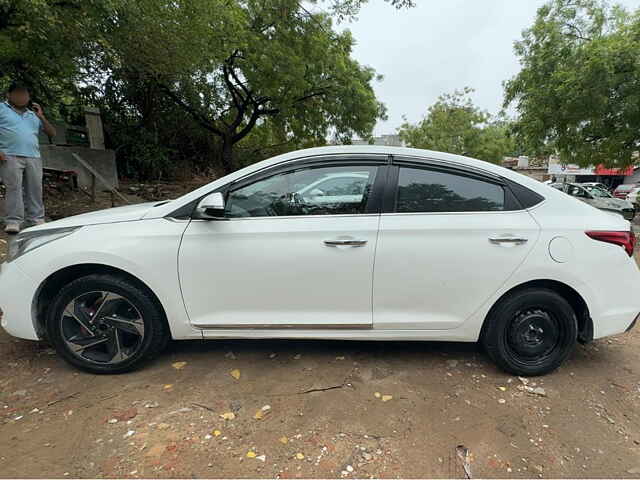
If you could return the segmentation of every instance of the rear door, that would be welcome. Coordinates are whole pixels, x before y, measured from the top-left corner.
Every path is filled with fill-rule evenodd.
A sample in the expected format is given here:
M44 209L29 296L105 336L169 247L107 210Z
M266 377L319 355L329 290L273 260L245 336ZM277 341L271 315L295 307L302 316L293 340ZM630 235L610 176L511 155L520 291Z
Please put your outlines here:
M502 286L523 261L538 239L539 227L529 213L518 205L511 191L496 177L439 166L427 166L399 160L390 175L391 189L385 195L386 204L381 219L374 275L374 328L443 330L456 328L468 318Z

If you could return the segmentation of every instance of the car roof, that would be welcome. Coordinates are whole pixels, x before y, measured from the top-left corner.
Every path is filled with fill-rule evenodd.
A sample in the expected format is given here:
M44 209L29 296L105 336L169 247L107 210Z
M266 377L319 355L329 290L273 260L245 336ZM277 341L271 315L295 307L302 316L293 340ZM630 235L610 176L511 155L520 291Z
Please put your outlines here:
M310 148L286 153L258 163L248 167L257 170L293 160L315 157L324 157L323 161L331 162L335 156L335 161L343 160L342 155L387 155L397 157L409 157L412 161L423 162L436 161L459 167L468 167L482 171L486 173L509 178L526 186L533 186L540 185L540 182L527 176L493 163L460 155L415 148L374 145L342 145Z
M420 149L374 145L345 145L337 146L319 147L288 152L251 165L213 181L181 197L174 202L158 208L148 214L147 218L161 216L172 212L176 205L183 205L202 196L223 185L232 182L275 166L284 165L292 161L312 159L316 157L322 157L322 162L342 161L346 155L384 155L398 157L407 157L416 162L437 162L464 169L473 169L514 181L537 192L544 190L543 196L556 195L546 191L547 187L554 192L560 193L535 179L496 164L459 155Z

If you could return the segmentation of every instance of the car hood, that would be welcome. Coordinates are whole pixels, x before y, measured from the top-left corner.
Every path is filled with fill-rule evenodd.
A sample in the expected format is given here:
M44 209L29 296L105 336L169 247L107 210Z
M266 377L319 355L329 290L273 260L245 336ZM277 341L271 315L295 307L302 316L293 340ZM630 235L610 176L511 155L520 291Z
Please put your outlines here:
M627 209L633 208L633 205L629 202L625 200L616 198L597 198L592 201L593 205L599 208L618 210Z
M155 206L166 202L149 202L138 204L125 206L106 209L77 215L50 222L40 226L30 228L29 231L43 230L51 228L72 227L101 224L132 221L141 219L149 210Z

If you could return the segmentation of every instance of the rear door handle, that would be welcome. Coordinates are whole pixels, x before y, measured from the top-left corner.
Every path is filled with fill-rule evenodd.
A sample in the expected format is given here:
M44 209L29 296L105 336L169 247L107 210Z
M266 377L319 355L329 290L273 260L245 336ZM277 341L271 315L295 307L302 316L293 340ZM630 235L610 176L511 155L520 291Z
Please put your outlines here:
M528 238L512 237L489 237L490 243L498 245L503 244L513 244L520 245L524 244L528 242Z
M324 244L331 247L346 246L358 247L363 246L367 244L367 240L345 239L338 239L334 240L324 240Z

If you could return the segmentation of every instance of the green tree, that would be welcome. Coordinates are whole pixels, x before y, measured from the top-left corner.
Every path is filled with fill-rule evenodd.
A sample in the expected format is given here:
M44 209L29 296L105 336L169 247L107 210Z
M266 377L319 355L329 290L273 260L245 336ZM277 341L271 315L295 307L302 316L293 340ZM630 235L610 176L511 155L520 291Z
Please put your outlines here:
M330 133L342 141L356 135L369 137L377 119L385 116L384 106L377 101L371 85L378 77L372 69L361 65L350 56L354 41L349 31L339 33L333 30L331 18L325 13L313 14L302 8L297 0L250 0L238 1L206 0L182 0L165 3L154 0L123 0L122 5L106 23L102 37L107 40L88 61L87 69L94 72L93 79L96 84L105 79L105 73L117 69L144 82L153 83L204 128L219 138L222 151L221 159L225 173L236 169L232 149L261 122L274 121L286 135L323 141Z
M521 72L505 84L505 106L515 105L519 114L513 129L517 137L533 154L558 154L563 162L584 165L604 164L613 167L624 167L633 163L635 154L640 146L640 63L637 56L640 51L640 11L632 15L619 6L610 6L601 0L552 0L540 9L532 27L523 32L522 40L514 45L522 66Z
M315 0L310 3L319 4L328 4L333 14L339 18L339 19L352 18L357 14L364 4L368 3L368 0ZM414 0L383 0L398 9L416 7L416 1Z
M469 88L440 96L434 105L430 106L424 119L414 125L404 122L399 131L401 137L408 146L470 156L494 163L501 163L505 155L512 153L515 147L508 133L508 122L503 119L494 119L491 115L475 106L469 96L474 91Z
M93 35L93 27L110 7L111 0L0 0L0 83L3 88L11 80L19 80L29 85L38 100L53 104L74 90L75 83L79 80L76 59L83 54L84 46Z
M90 104L102 108L108 145L118 150L120 166L129 175L157 176L168 174L183 162L201 163L214 154L223 160L225 172L282 150L325 143L330 133L342 141L356 134L367 138L377 118L384 116L384 108L375 98L370 84L378 78L373 70L360 65L351 58L352 39L349 32L336 33L331 20L353 17L367 0L171 0L0 0L0 89L12 78L27 81L51 114L55 104L65 121L82 122L82 106ZM412 0L383 0L397 8L413 6ZM243 153L241 159L234 159L233 150Z

